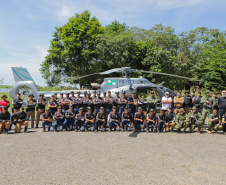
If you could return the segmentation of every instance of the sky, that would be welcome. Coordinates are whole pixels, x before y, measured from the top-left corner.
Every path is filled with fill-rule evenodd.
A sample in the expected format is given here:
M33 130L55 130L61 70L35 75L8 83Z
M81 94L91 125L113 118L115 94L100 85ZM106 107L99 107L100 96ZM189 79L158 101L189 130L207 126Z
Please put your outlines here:
M17 67L21 66L27 68L36 83L42 86L46 86L45 81L39 71L41 63L43 62L50 44L55 27L59 27L67 23L68 19L77 13L81 13L85 10L89 10L93 16L97 17L100 22L103 26L107 25L116 20L131 27L137 27L146 29L150 29L156 24L162 24L165 26L171 26L177 34L189 31L198 27L204 26L209 28L218 29L221 31L226 31L226 0L0 0L0 71L0 79L4 78L4 85L13 85L15 84L12 72L10 67Z

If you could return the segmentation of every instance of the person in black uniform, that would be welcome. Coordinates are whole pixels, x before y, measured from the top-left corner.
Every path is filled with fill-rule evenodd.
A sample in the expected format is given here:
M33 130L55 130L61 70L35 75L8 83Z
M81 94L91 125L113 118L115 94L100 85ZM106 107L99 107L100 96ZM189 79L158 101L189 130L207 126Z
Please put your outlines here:
M63 124L63 129L66 130L67 130L68 126L70 131L71 131L73 130L74 122L75 115L73 111L73 104L71 104L70 103L69 108L65 113L65 120Z
M121 117L122 111L123 113L125 106L126 108L127 103L127 99L125 91L122 91L122 97L120 97L120 101L119 104L120 102L119 114Z
M64 117L64 112L63 114L62 109L60 105L57 110L57 112L55 112L54 116L55 120L53 126L54 130L57 131L57 127L59 126L59 131L63 131L63 127Z
M75 114L78 114L80 108L82 108L83 111L83 98L80 96L81 92L79 91L77 91L77 97L74 98L73 102L74 110Z
M90 107L88 107L87 110L89 110L85 113L85 117L84 128L86 132L88 131L88 127L89 125L91 129L89 130L94 131L95 130L94 126L95 122L95 116L92 112L92 108ZM83 129L82 131L84 131Z
M80 113L76 114L75 119L75 132L77 132L80 128L82 132L83 130L84 132L84 121L85 121L82 107L79 108L79 112Z
M222 128L224 134L226 131L226 111L225 113L222 117L222 124L223 130Z
M155 110L154 109L150 109L150 113L148 114L147 115L146 130L147 134L149 131L149 126L151 126L151 130L152 132L156 132L157 130L157 118L155 114Z
M64 113L69 109L69 105L74 102L73 101L69 96L69 94L67 91L66 96L67 97L63 98L63 101L61 102L62 106L62 112Z
M119 91L116 91L115 93L116 97L112 98L114 99L114 101L113 105L116 106L116 107L118 113L120 106L120 102Z
M198 112L201 113L202 113L202 107L201 100L202 98L201 93L202 92L198 91L197 96L196 96L192 99L193 105L195 105Z
M20 107L22 107L23 103L23 101L20 97L20 93L17 93L17 98L13 100L12 105L13 103L13 111L14 113L19 112Z
M103 105L103 101L101 97L100 98L100 94L102 93L98 92L96 97L93 97L92 101L93 103L94 111L95 117L100 110L100 107L104 106Z
M115 129L113 130L120 131L120 117L118 113L117 114L117 110L116 106L113 106L113 108L112 112L109 113L109 120L110 118L109 125L109 132L113 131L112 130L113 127Z
M93 105L91 95L89 91L87 94L87 97L83 97L83 106L84 112L87 112L89 106L90 107L92 108L92 103Z
M218 110L218 101L219 97L218 99L217 94L215 91L213 94L213 98L214 98L216 103L213 108Z
M46 106L47 101L44 97L44 95L42 92L39 96L41 97L37 100L37 106L38 104L37 108L36 123L36 128L38 128L38 126L40 119L41 114L44 113L45 109L45 104Z
M22 106L19 110L19 112L14 113L11 118L12 119L12 123L16 125L15 133L20 133L21 131L21 126L24 125L25 125L24 132L25 133L29 131L27 131L28 123L28 117L26 112L24 112L24 108Z
M121 131L123 132L125 128L126 125L126 130L129 131L131 131L131 125L133 118L132 113L129 112L129 107L127 106L126 105L125 110L122 114L121 117L122 122L121 120L121 128L122 126Z
M191 92L187 91L185 92L184 101L184 109L186 114L188 114L190 111L191 106L192 108L192 99L190 95L188 94Z
M51 98L48 103L48 106L52 115L54 116L57 111L58 104L56 98L55 100L55 96L54 93L51 97Z
M173 130L176 124L175 122L176 116L172 109L172 107L170 107L166 113L165 111L166 121L165 126L166 132L168 132L171 126L171 130Z
M139 107L138 110L139 111L135 113L134 118L134 132L138 132L139 131L143 132L144 130L144 129L146 122L145 123L146 118L145 113L144 115L142 107Z
M99 126L101 130L103 132L105 132L106 128L107 116L105 112L104 111L104 107L101 107L99 112L98 112L96 116L95 127L95 132L99 132L98 131Z
M45 126L48 125L48 130L53 131L54 131L52 123L53 119L53 116L51 114L49 109L46 109L44 114L43 112L43 116L42 121L43 121L42 124L43 128L43 132L45 132Z
M105 111L108 115L112 110L112 106L114 101L114 99L111 95L111 91L108 91L108 96L104 98Z
M27 106L26 113L27 111L28 121L31 117L31 128L34 128L35 112L36 102L37 101L33 99L34 97L34 95L32 94L30 94L29 97L31 99L27 100ZM36 125L36 128L38 128L38 125Z
M7 134L8 134L8 131L10 127L10 118L11 116L9 112L8 111L8 107L3 107L1 112L0 113L0 134L2 133L3 127L4 129L4 133Z
M225 114L226 110L226 90L223 90L222 93L222 97L221 95L218 99L219 116L220 115L221 117Z
M132 113L132 114L134 118L134 114L136 113L136 110L138 99L136 99L136 94L134 90L132 93L132 97L128 98L129 112Z
M157 118L158 118L158 135L161 131L164 132L165 132L166 116L164 113L164 109L162 109L161 108L160 113Z

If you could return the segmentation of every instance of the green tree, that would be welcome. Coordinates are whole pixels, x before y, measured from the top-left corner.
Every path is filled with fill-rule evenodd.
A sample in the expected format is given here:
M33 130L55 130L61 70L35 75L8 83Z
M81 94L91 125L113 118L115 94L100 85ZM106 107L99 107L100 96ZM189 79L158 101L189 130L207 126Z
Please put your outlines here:
M96 39L98 35L104 33L104 29L101 25L97 18L91 17L91 13L89 11L85 11L80 14L75 14L75 16L70 18L68 23L67 23L61 27L57 28L53 35L53 38L50 43L50 47L48 51L48 54L45 58L45 60L42 64L40 70L47 82L47 84L52 86L57 85L62 81L66 81L70 76L69 81L71 83L79 83L81 87L86 83L87 79L75 80L70 77L77 77L85 75L94 72L97 60L96 52L95 47L96 43Z

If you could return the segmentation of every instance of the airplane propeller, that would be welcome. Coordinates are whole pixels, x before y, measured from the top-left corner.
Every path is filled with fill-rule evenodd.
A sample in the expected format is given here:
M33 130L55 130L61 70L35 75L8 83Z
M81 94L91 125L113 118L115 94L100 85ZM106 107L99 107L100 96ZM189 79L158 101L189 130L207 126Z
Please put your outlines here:
M132 72L135 73L139 72L153 74L163 75L167 76L171 76L173 77L185 79L193 81L200 81L202 80L193 79L195 78L190 78L183 76L171 74L158 72L150 71L145 71L134 69L129 68L131 67L123 67L121 68L116 68L102 72L96 73L91 74L78 77L71 78L73 79L71 80L76 80L90 76L97 75L97 74L102 75L110 74L115 72L122 73L120 72L125 73L125 76L128 77L130 76L127 74Z

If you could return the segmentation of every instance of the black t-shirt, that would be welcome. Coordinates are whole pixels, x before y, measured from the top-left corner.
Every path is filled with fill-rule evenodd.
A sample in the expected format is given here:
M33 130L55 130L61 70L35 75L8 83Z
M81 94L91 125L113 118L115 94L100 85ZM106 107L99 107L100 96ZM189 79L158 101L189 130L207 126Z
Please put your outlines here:
M221 109L226 109L226 97L222 97L222 96L218 98L218 108Z
M138 99L130 97L129 99L128 97L128 102L137 102L138 100ZM136 109L136 105L130 104L129 103L129 108L134 109Z

